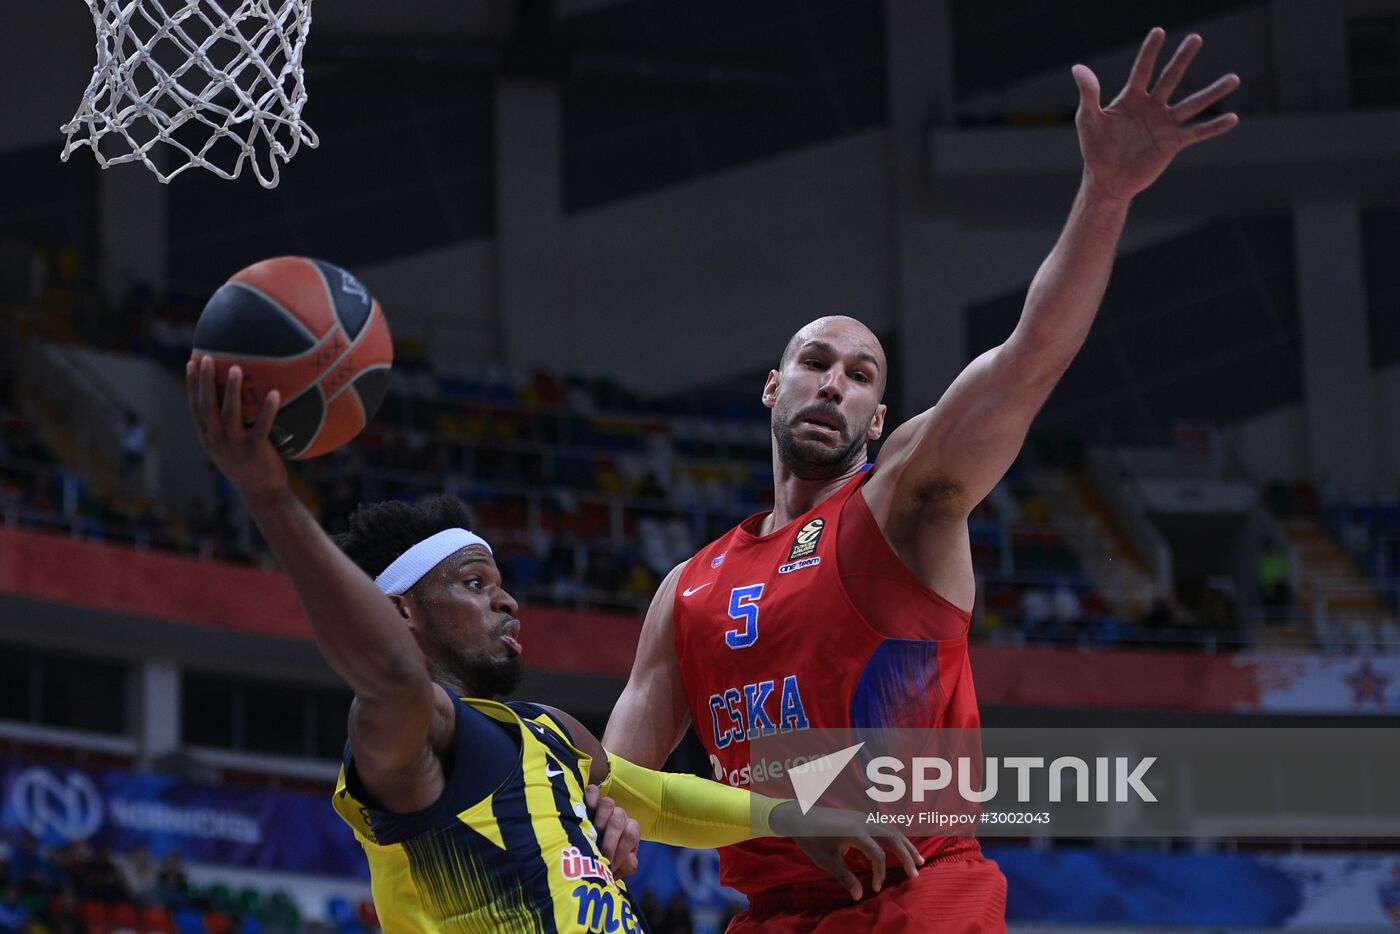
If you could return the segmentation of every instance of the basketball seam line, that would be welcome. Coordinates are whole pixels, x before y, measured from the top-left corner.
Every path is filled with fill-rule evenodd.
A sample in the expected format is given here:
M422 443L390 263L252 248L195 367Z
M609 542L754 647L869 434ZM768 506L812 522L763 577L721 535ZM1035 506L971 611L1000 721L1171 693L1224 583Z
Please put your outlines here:
M349 395L361 414L360 420L361 430L368 425L368 416L364 405L357 392L353 392ZM353 379L349 384L353 386ZM326 408L329 409L329 401ZM368 372L368 369L362 372ZM379 367L369 368L374 369Z
M344 331L337 324L335 328L330 329L322 339L316 340L315 334L310 337L316 342L292 357L269 357L254 353L226 353L222 350L200 350L198 346L192 350L196 353L205 353L212 357L217 357L221 360L230 360L236 363L240 360L254 360L263 363L289 363L315 353L328 343L336 334L337 330L343 335ZM317 374L314 382L319 382L329 367ZM336 364L344 359L344 353L334 359ZM300 391L293 399L301 395ZM291 403L291 398L286 400Z
M347 381L347 383L331 397L329 401L332 401L348 391L354 388L354 383L361 377L371 372L379 370L392 370L392 363L377 363L358 371L353 379ZM354 392L355 398L359 400L358 390ZM364 410L363 403L360 399L362 413Z
M374 322L376 314L383 314L376 299L372 303L370 313L365 322L359 335L352 340L343 354L331 363L325 370L326 375L332 372L346 359L353 353L358 345L366 336ZM327 398L327 405L337 398L353 385L354 380L350 379L333 394ZM357 376L369 371L386 365L377 364L360 372ZM342 334L348 336L337 318L337 326ZM319 386L324 378L324 375L316 380Z
M338 312L338 307L332 287L320 263L308 257L303 257L317 273L320 278L326 294L326 299L334 320L348 340L351 339ZM360 332L352 341L358 341L370 324L377 301L368 293L368 287L361 284L365 289L370 301L370 312L361 326ZM340 271L345 274L345 270Z
M328 419L330 404L330 400L325 397L325 393L318 380L312 383L308 390L314 390L322 396L322 401L318 422L314 429L309 435L305 443L294 453L290 455L292 459L300 458L314 443L318 438ZM305 391L297 397L305 396Z
M378 301L370 297L370 310L357 335L352 340L339 314L335 297L325 271L319 263L306 258L308 262L316 272L322 283L328 305L331 311L335 327L350 341L346 351L326 368L325 373L332 372L348 357L353 353L357 345L366 335L372 326L375 315L379 308ZM322 387L322 394L328 410L331 403L353 385L353 379L349 379L334 395L327 396ZM320 377L315 383L319 388L322 384L324 377Z
M306 337L314 342L318 341L317 337L301 320L279 301L257 287L241 280L231 280L227 284L237 286L249 290L266 301L284 316ZM332 306L331 311L333 319L338 323L338 319Z

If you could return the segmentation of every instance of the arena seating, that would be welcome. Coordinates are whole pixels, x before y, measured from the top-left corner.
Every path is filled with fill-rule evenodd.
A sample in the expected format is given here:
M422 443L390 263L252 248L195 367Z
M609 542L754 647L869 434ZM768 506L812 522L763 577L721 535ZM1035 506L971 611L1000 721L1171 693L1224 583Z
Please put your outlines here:
M392 386L380 414L355 446L298 466L305 489L328 529L342 528L351 509L362 499L415 498L448 490L470 502L482 529L494 540L516 595L528 602L640 613L663 576L707 538L772 502L767 413L749 398L707 393L667 399L636 394L612 381L536 372L514 379L495 371L443 373L429 367L424 349L410 338L400 341ZM140 497L106 500L92 493L80 472L47 449L22 417L14 386L0 386L0 411L13 429L0 453L1 506L9 523L238 561L269 562L225 485L216 484L199 512L181 518ZM990 503L979 509L971 526L974 560L983 589L975 631L990 638L1058 642L1120 642L1139 631L1098 594L1033 493L1013 475L1007 480L1012 514L1002 515ZM130 320L147 322L142 328L106 337L107 346L148 355L177 371L198 300L176 298ZM137 296L133 309L151 300Z

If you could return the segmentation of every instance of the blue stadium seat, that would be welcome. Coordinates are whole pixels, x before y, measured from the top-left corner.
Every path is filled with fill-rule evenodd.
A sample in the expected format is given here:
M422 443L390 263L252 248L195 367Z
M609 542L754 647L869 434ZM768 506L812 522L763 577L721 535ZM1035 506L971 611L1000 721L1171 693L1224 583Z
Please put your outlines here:
M186 907L176 911L173 916L176 928L177 934L205 934L202 916L198 910Z

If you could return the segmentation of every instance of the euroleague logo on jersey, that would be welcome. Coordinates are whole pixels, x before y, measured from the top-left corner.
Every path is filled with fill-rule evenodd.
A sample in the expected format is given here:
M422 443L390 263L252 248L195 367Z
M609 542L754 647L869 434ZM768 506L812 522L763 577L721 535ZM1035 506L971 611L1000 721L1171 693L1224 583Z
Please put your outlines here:
M811 520L803 526L796 536L788 557L789 562L795 561L813 555L817 549L825 524L825 520L819 517Z

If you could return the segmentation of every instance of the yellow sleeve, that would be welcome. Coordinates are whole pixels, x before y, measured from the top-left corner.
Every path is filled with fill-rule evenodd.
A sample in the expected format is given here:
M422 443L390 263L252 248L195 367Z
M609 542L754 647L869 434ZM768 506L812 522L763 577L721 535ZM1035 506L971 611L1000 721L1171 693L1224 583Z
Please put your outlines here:
M629 762L613 753L608 753L611 771L600 787L601 794L611 797L632 817L638 820L643 838L680 846L695 848L721 847L757 837L774 836L769 820L771 811L783 801L691 775L659 772Z

